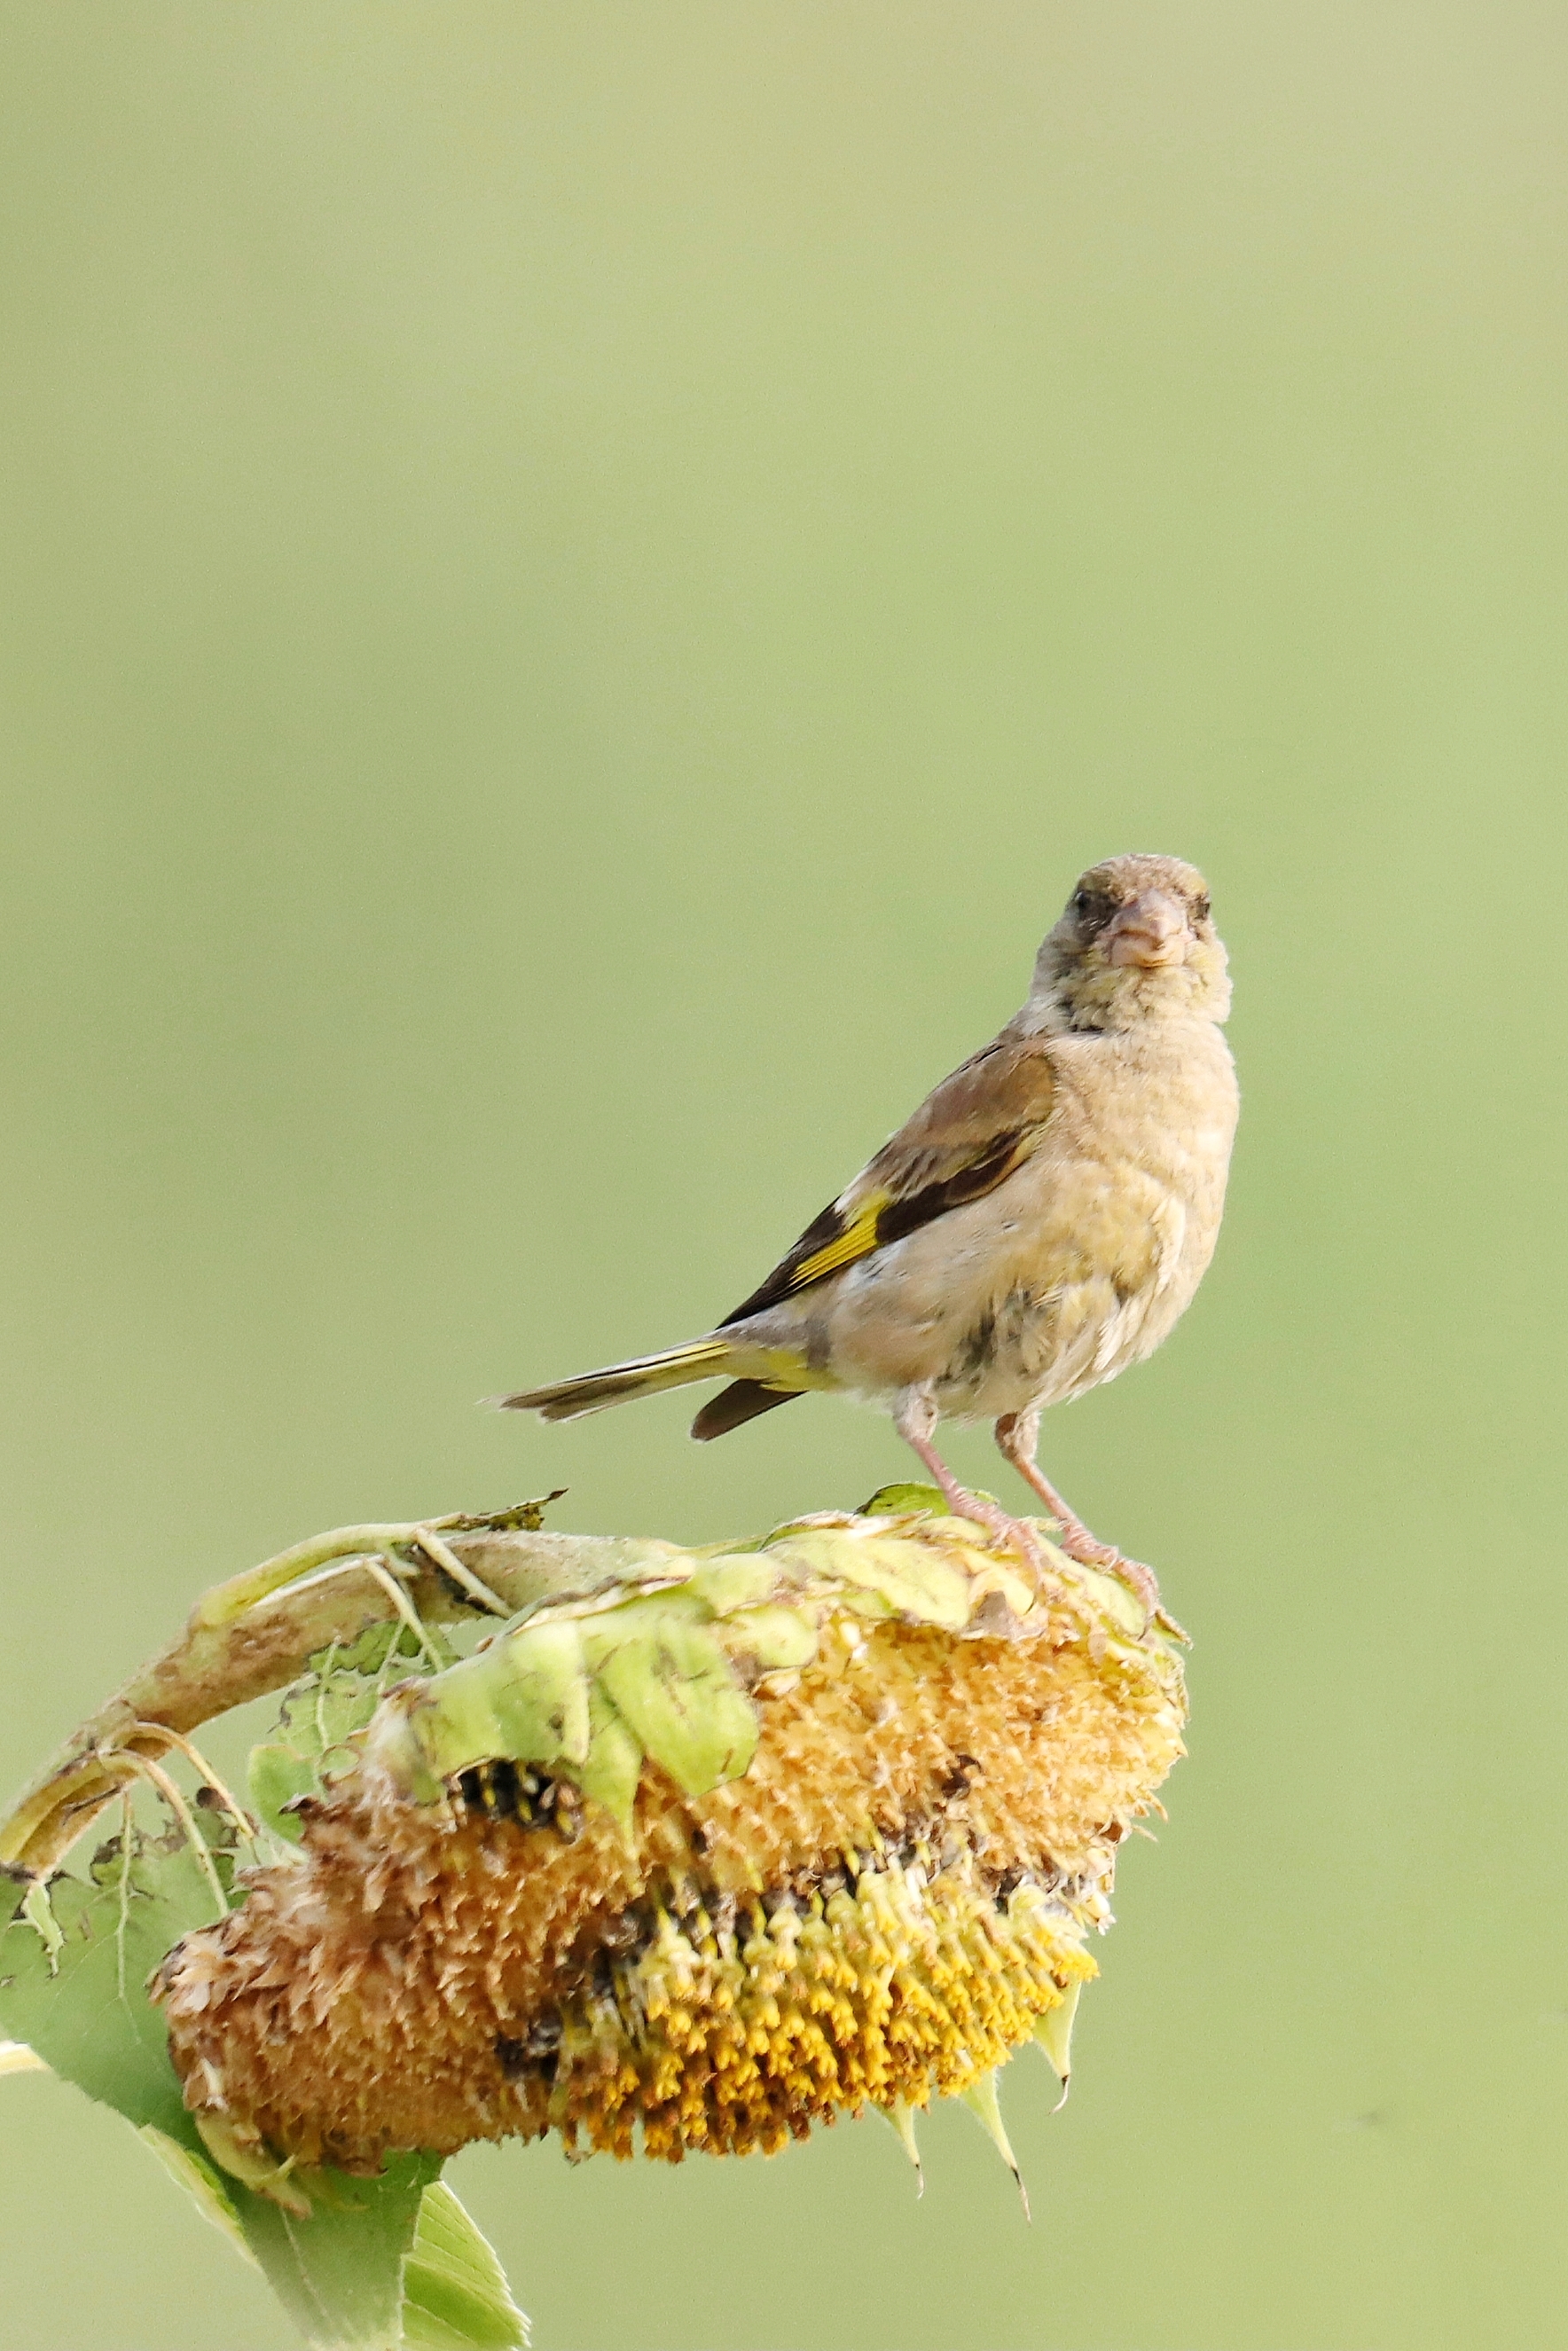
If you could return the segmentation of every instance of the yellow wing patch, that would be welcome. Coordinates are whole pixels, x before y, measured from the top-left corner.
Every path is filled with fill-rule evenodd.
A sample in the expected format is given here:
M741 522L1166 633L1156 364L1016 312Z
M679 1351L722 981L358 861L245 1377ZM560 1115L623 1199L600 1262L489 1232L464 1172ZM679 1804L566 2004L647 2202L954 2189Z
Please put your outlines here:
M883 1210L889 1205L891 1195L882 1189L869 1196L852 1222L840 1235L800 1262L790 1273L790 1290L808 1286L826 1275L873 1252L879 1246L878 1225Z

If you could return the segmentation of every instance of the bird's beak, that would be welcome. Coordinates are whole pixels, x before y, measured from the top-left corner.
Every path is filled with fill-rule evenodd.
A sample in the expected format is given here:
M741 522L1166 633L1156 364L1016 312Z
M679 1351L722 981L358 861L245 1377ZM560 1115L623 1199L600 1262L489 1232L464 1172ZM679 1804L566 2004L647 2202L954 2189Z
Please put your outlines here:
M1103 935L1107 961L1113 967L1135 966L1153 969L1170 966L1183 961L1189 932L1185 909L1174 896L1158 889L1144 892L1117 913Z

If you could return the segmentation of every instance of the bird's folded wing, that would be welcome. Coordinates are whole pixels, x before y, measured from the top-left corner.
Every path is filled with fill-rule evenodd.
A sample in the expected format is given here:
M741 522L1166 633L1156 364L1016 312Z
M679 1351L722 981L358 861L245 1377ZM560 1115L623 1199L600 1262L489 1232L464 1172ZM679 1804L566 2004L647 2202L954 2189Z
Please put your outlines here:
M730 1315L721 1328L780 1302L959 1206L980 1197L999 1186L1035 1149L1051 1115L1056 1088L1046 1039L1003 1035L944 1081L836 1201L821 1214L764 1283Z

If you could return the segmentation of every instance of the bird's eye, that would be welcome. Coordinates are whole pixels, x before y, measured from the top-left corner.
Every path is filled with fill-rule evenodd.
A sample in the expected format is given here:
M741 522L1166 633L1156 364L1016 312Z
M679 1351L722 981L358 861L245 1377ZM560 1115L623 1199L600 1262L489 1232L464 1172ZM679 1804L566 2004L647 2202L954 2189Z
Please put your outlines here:
M1210 900L1207 894L1195 901L1192 908L1193 919L1197 922L1204 922L1208 920L1210 914Z
M1089 890L1080 889L1074 895L1071 907L1081 920L1087 922L1095 920L1103 914L1105 907L1102 894Z

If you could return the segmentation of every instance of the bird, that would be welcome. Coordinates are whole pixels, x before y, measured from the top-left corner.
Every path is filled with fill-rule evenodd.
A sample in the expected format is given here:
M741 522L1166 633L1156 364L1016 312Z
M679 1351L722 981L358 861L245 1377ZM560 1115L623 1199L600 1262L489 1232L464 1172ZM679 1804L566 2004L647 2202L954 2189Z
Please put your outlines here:
M1234 1062L1222 1031L1231 1006L1228 960L1202 873L1176 857L1133 852L1088 868L1039 949L1025 1004L991 1041L942 1081L747 1298L709 1332L678 1346L498 1399L552 1423L716 1376L729 1383L696 1413L692 1437L709 1441L809 1392L841 1393L884 1408L955 1514L1040 1561L1026 1523L958 1481L935 1447L938 1422L991 1420L998 1448L1042 1503L1070 1559L1122 1577L1153 1616L1161 1607L1154 1572L1092 1533L1035 1460L1042 1410L1104 1383L1153 1353L1190 1302L1216 1248L1239 1102Z

